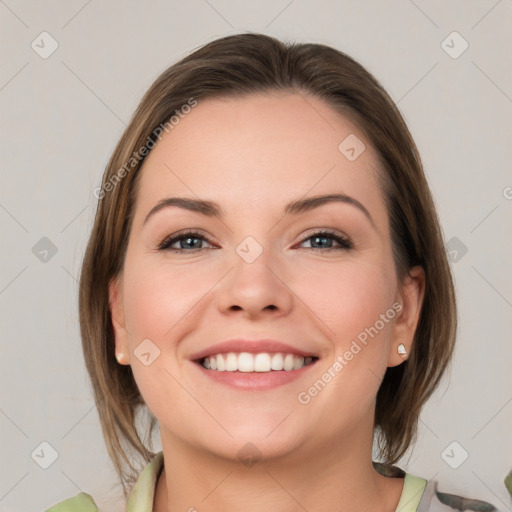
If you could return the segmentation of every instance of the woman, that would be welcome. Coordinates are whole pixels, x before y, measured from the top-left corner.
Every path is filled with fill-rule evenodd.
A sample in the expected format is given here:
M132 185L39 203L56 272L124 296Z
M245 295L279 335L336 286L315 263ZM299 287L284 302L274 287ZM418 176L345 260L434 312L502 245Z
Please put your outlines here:
M394 465L415 440L420 410L439 382L452 356L457 325L454 289L437 216L416 147L399 112L379 83L359 64L336 49L314 44L285 44L265 35L243 34L215 40L166 70L147 91L109 161L101 186L94 194L100 200L80 278L80 321L84 352L107 447L128 499L127 511L379 510L384 511L496 510L491 504L438 492L436 483L406 473ZM49 510L97 510L92 497L83 493ZM150 436L158 422L163 451L153 453ZM150 424L141 432L140 413L146 413ZM147 465L139 476L134 458L138 457ZM372 461L373 447L382 462Z

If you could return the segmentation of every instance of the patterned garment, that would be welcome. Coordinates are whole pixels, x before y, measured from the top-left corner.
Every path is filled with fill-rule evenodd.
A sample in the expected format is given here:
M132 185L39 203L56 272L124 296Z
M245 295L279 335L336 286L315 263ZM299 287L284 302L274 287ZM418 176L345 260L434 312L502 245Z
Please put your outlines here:
M451 512L456 511L463 512L467 511L492 512L499 512L506 509L499 509L487 502L480 500L467 498L457 495L438 491L438 482L434 480L428 481L421 479L426 484L423 485L421 497L415 506L411 503L402 503L405 491L405 484L400 502L395 512ZM379 463L374 461L373 465L376 470L384 476L393 477L404 477L411 476L396 466ZM504 480L512 504L512 469ZM413 495L410 502L414 501Z

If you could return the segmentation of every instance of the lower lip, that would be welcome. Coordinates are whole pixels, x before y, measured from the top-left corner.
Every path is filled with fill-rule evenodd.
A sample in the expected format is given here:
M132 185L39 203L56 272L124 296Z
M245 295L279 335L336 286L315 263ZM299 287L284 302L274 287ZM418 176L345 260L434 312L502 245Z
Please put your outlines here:
M263 390L272 389L285 384L293 382L306 374L310 368L314 367L317 361L298 370L261 372L219 371L206 369L199 363L193 363L203 373L212 380L231 387L242 390Z

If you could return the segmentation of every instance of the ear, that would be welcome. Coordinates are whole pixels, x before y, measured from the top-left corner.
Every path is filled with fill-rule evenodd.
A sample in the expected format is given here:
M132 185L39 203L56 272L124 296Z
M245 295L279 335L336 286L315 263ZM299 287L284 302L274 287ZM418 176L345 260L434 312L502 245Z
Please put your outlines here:
M128 334L125 324L122 282L122 275L113 278L109 284L109 304L115 340L115 351L119 364L130 364L130 354L128 338Z
M425 275L422 267L416 266L411 269L400 290L396 299L397 303L401 304L401 308L397 316L394 324L389 355L388 366L397 366L406 360L411 352L415 333L419 319L424 296L425 286ZM399 354L397 349L401 343L405 346L406 354Z

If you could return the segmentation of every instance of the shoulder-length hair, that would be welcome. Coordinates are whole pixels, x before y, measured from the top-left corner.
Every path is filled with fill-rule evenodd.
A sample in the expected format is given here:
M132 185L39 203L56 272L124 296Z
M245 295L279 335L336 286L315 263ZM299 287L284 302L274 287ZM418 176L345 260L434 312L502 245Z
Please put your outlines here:
M392 100L376 79L363 67L349 56L326 45L285 43L266 35L247 33L220 38L198 49L163 72L147 90L109 160L101 185L94 193L99 200L94 223L82 267L79 289L80 328L84 355L107 448L121 481L125 495L136 479L137 469L133 463L135 455L147 463L153 458L151 439L157 420L147 408L134 379L130 366L117 364L108 293L109 284L122 270L133 215L138 172L147 154L160 137L163 128L169 131L186 106L207 98L234 97L241 98L252 93L287 91L319 98L340 114L349 117L366 135L379 156L379 179L388 212L396 272L401 283L413 266L420 265L425 271L425 292L420 316L409 358L398 366L388 368L377 394L374 427L380 455L384 462L395 463L416 439L420 410L437 386L451 358L454 346L457 320L454 287L437 214L416 146L403 118ZM141 434L137 417L139 411L148 414L149 421Z

